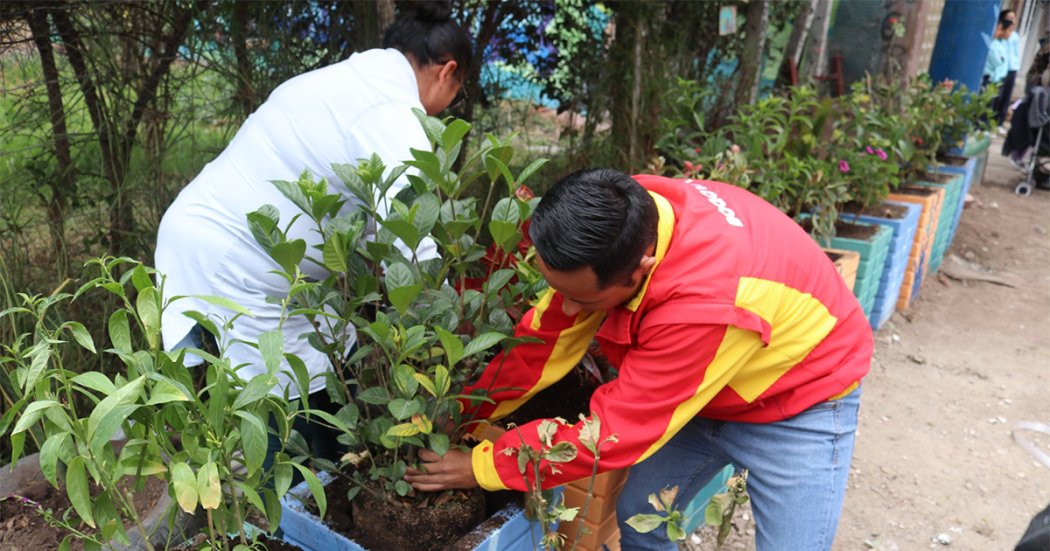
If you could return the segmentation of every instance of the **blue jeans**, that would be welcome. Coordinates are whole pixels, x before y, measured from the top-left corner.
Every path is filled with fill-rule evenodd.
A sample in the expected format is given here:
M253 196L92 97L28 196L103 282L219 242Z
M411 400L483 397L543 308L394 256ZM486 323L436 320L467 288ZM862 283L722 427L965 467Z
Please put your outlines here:
M756 522L756 546L759 551L785 550L830 551L838 525L852 457L861 388L838 400L819 403L791 418L773 423L750 423L718 421L697 417L646 460L633 466L617 504L622 549L626 551L645 550L674 551L678 547L668 539L662 527L647 534L640 534L624 522L634 514L656 514L647 496L666 487L679 486L675 507L681 511L717 473L730 463L739 471L748 469L747 488Z

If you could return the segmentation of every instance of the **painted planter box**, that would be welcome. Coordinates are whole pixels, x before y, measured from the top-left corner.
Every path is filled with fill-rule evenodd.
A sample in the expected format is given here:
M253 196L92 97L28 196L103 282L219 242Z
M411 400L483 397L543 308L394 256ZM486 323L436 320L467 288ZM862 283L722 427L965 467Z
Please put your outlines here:
M832 261L837 271L843 278L849 291L854 291L860 260L860 254L855 251L822 248Z
M874 306L875 300L886 259L893 236L893 229L883 226L875 225L877 233L867 240L861 240L835 236L830 243L830 248L854 251L860 253L860 261L853 291L861 305L865 316L869 315ZM859 225L869 226L872 225L860 221Z
M936 272L942 262L949 241L948 237L951 229L956 208L965 197L961 194L963 186L963 176L959 174L943 174L940 176L947 176L946 182L942 183L920 180L915 185L927 187L937 187L945 190L945 197L942 206L934 241L932 253L929 259L929 265L928 272Z
M984 176L987 168L987 161L991 143L991 136L985 133L979 138L970 137L961 152L951 152L953 153L977 159L974 171L975 184L983 183Z
M865 215L857 216L859 221L877 224L891 228L893 233L883 271L876 294L874 306L867 318L873 330L878 330L888 321L896 309L912 250L922 211L922 206L918 204L887 201L886 203L904 207L909 210L903 218L896 219ZM853 215L844 215L845 220L853 221Z
M901 191L889 194L888 199L897 202L919 204L922 208L914 241L903 281L901 285L897 307L898 311L906 309L917 295L917 289L920 285L928 265L928 259L932 253L933 239L935 235L945 191L937 188L927 188L911 186L905 186ZM907 193L912 190L917 193Z
M280 526L284 534L284 540L299 546L305 551L368 551L344 535L333 530L302 503L311 495L308 486L304 482L291 489L281 501L282 511ZM534 523L525 517L525 511L518 505L512 502L484 521L461 539L479 542L472 549L491 551L533 551L533 541L540 541L542 534L538 523ZM317 476L324 487L335 479L330 473L321 473Z
M971 187L977 166L978 162L977 158L969 157L949 156L954 160L962 163L957 165L945 165L938 168L939 173L959 174L963 174L963 183L959 200L955 209L945 248L949 248L954 239L965 203L965 198Z

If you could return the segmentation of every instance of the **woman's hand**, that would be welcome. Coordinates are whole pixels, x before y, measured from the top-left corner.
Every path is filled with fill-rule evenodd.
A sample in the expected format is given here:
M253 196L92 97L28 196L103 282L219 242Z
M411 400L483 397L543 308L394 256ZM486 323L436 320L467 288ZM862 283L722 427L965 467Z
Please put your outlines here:
M464 489L478 487L473 471L470 453L462 451L456 448L450 448L443 458L428 450L419 450L419 457L423 462L422 466L424 470L409 467L404 478L418 491L432 492L450 489Z

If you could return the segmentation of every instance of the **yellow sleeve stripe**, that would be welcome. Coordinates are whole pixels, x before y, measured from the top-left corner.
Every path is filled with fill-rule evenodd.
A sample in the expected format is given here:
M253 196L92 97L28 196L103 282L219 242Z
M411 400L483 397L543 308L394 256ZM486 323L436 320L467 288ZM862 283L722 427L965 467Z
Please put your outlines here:
M510 489L503 482L496 469L494 461L494 446L492 442L488 440L484 440L474 448L471 455L472 467L474 475L478 483L484 490L491 491L497 491Z
M541 326L541 321L543 313L549 308L554 296L555 292L552 288L548 288L548 289L538 304L533 308L533 316L529 326L532 331L539 331Z
M656 193L649 191L656 204L658 212L658 228L657 247L655 253L655 264L653 270L655 271L666 254L673 234L675 219L673 207L667 199ZM645 294L652 276L646 278L641 289L624 307L633 312L637 311Z
M501 401L489 418L496 421L514 411L536 394L559 380L569 373L584 355L605 316L600 312L580 312L573 325L560 333L543 369L540 379L533 387L520 397Z
M851 393L855 390L860 386L860 381L856 381L845 389L842 393L837 394L829 398L827 401L832 401L837 400L843 398Z
M693 396L682 403L676 408L663 435L645 451L636 463L646 459L661 447L699 413L701 409L717 395L742 368L756 352L763 348L764 344L758 333L733 326L727 326L726 332L713 360L707 367L703 380L698 386Z

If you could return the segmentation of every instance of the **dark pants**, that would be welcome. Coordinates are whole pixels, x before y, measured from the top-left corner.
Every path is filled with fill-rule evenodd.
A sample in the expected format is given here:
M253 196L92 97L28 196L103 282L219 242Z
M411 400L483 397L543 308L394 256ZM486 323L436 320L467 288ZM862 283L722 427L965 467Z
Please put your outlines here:
M319 419L315 415L309 422L303 416L297 416L294 420L292 429L299 433L310 447L312 457L326 459L338 464L340 458L348 450L337 442L339 431L318 423ZM268 434L268 442L267 451L263 466L264 471L268 471L272 467L276 453L281 452L284 446L276 433L280 432L275 418L271 414L269 423L272 433ZM332 401L325 390L320 390L309 395L308 404L310 409L321 410L334 416L342 406ZM293 469L292 487L304 480L297 469ZM290 456L296 455L285 448L283 451Z
M1006 77L1000 84L999 94L994 103L995 120L997 125L1001 126L1005 120L1012 100L1012 94L1016 75L1016 71L1009 71Z

